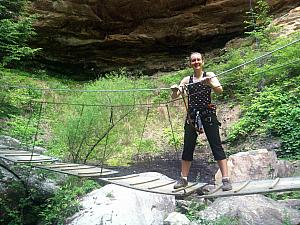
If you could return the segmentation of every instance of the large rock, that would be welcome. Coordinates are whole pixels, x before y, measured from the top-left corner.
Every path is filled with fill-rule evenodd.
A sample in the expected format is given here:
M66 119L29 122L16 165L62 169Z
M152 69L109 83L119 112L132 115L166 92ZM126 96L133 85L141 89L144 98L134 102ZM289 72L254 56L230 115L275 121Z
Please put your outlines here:
M291 162L286 161L278 160L275 151L270 151L266 149L259 149L255 150L246 152L240 152L236 154L229 156L228 161L228 168L230 177L233 182L240 182L249 180L272 179L276 177L283 177L290 176L294 173L295 169ZM221 183L221 173L219 169L215 176L216 183Z
M239 223L237 224L248 225L274 225L291 224L293 225L300 224L300 213L298 210L292 209L281 204L273 200L262 195L252 195L250 196L239 196L233 197L219 198L204 210L198 213L199 217L205 220L216 220L223 217L232 218L236 219Z
M166 225L188 225L190 224L190 220L183 214L176 212L171 212L173 213L169 214L167 218L165 219L163 224Z
M280 27L280 31L276 33L277 35L282 36L286 36L290 34L300 30L300 7L297 7L289 12L289 13L281 17L275 19L272 24L275 26Z
M18 140L9 136L1 135L0 136L0 148L3 149L16 148L20 148L21 144L22 143Z
M240 0L111 0L91 0L87 1L69 0L34 0L31 5L31 12L40 15L35 26L39 34L32 46L44 48L38 59L46 63L54 69L63 65L78 74L82 70L89 71L91 76L97 76L99 72L105 72L119 67L138 68L149 72L164 71L187 66L184 58L190 50L205 51L217 47L222 47L230 39L244 33L244 27L245 13L250 10L248 1ZM300 5L299 0L269 0L272 12L275 14Z
M81 202L82 210L67 220L67 225L94 225L98 224L107 225L123 225L127 224L134 225L159 225L163 224L163 220L167 217L167 215L175 210L175 197L161 194L157 194L141 191L131 189L111 184L109 184L100 189L95 190L83 198Z

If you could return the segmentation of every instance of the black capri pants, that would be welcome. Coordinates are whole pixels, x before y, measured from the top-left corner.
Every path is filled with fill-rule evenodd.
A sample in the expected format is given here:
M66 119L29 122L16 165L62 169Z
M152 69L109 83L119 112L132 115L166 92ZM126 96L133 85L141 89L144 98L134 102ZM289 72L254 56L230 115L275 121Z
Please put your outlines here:
M226 155L222 146L219 131L220 122L218 120L216 116L216 114L209 114L202 118L201 117L202 124L211 149L215 160L221 160L226 159ZM184 128L184 143L182 156L182 160L191 161L193 160L193 156L196 144L197 137L198 135L196 131L194 126L190 124L186 120Z

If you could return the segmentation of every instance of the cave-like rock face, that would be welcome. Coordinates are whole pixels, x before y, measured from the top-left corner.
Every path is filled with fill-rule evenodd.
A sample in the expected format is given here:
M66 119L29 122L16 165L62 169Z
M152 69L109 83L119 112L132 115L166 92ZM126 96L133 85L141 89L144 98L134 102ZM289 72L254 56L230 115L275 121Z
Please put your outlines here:
M96 76L101 73L115 69L119 67L136 68L152 73L158 71L166 71L184 66L184 57L191 51L200 51L204 52L216 47L222 47L226 41L243 33L244 27L245 13L249 11L251 0L114 0L34 0L31 5L31 11L39 15L38 20L35 25L38 35L36 40L31 44L35 47L40 47L45 50L38 56L39 60L45 62L51 69L60 68L67 69L77 75L82 71L90 72L90 76ZM270 0L271 10L275 14L294 7L300 5L299 0ZM80 79L88 79L88 77L76 77Z

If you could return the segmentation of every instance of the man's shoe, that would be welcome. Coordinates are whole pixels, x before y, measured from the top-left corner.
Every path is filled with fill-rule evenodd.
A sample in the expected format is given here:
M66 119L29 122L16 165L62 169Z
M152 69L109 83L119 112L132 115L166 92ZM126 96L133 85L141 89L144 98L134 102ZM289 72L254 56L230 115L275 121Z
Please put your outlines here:
M188 181L185 179L181 177L174 186L174 189L178 189L184 187L186 187L188 185Z
M229 178L223 178L222 181L223 184L222 189L224 191L228 191L232 190L232 186L231 182Z

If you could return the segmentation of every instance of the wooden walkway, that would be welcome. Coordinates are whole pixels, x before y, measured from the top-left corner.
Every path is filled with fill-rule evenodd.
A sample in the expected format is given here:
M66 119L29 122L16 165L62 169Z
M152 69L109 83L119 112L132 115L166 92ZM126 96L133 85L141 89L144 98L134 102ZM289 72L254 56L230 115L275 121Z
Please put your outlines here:
M123 176L118 176L118 171L88 165L71 163L66 163L58 162L58 160L51 157L26 151L6 150L0 150L0 158L16 163L24 163L34 167L51 171L79 177L93 179L95 180L118 185L133 189L160 194L173 195L183 197L191 194L200 190L208 184L206 183L189 183L187 187L176 189L172 189L176 181L164 176L158 176L158 173L146 173L134 174ZM272 192L279 192L296 190L300 190L300 177L289 177L287 178L280 178L265 180L255 180L237 183L233 183L233 189L230 191L223 192L220 185L210 192L206 194L197 197L210 198L243 195L258 194Z

